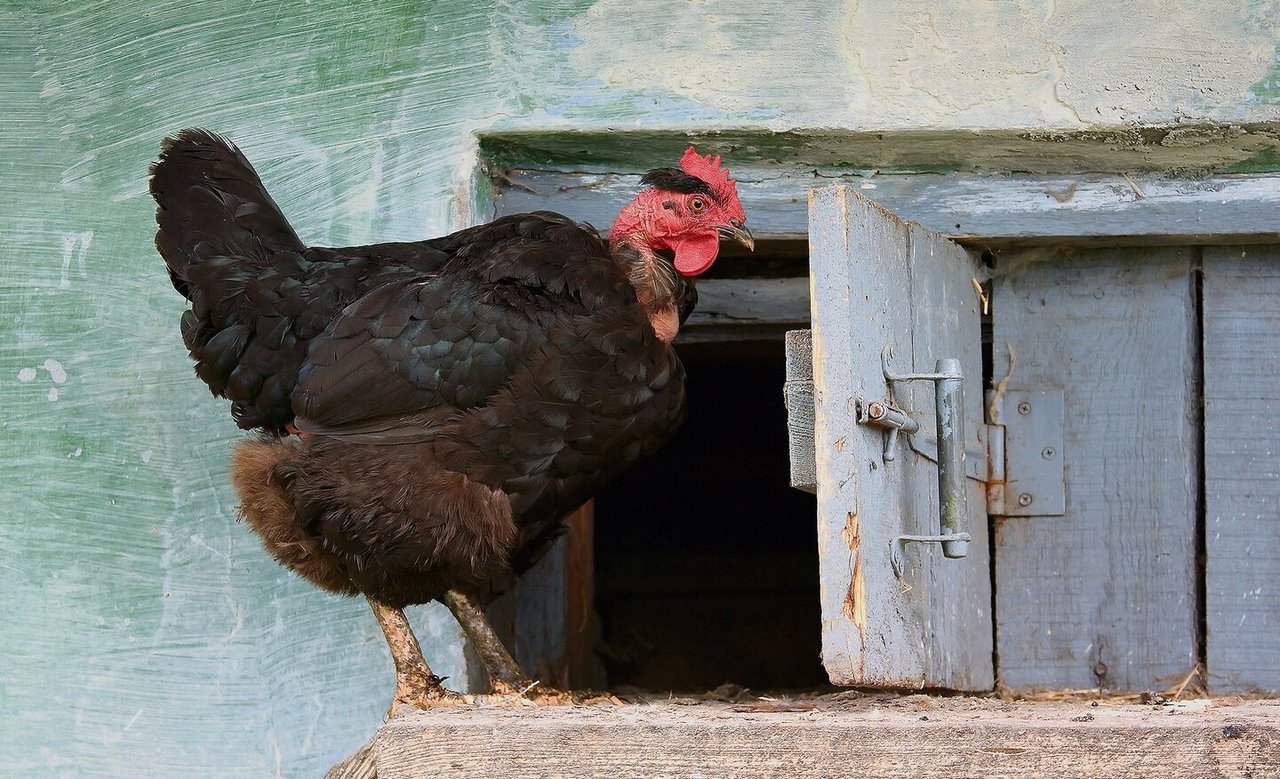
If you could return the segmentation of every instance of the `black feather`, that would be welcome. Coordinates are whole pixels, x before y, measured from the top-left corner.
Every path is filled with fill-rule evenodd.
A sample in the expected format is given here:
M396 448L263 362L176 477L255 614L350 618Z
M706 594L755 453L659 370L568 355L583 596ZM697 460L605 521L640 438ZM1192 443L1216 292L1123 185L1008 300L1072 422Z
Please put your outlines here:
M421 277L439 267L450 256L425 242L377 245L342 249L307 248L293 231L246 158L228 140L208 131L191 129L165 140L160 157L151 167L151 192L158 205L156 246L164 258L172 284L192 305L182 318L183 339L197 363L197 371L215 393L232 400L238 425L281 434L295 415L288 400L310 344L346 306L365 293L392 281Z
M666 191L684 194L703 194L714 197L714 191L708 183L699 177L688 174L677 168L659 168L648 171L642 178L640 183Z

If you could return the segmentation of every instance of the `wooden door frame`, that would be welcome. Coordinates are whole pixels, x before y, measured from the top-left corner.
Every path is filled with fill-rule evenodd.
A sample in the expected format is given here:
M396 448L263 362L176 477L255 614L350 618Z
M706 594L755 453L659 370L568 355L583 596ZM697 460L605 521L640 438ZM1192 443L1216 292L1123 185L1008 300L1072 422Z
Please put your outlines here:
M816 178L812 169L755 168L749 163L735 166L740 194L759 245L808 241L808 191L819 186L843 182L898 215L975 250L997 250L1035 247L1166 245L1226 245L1280 242L1280 173L1224 174L1192 179L1140 173L1020 174L898 174ZM566 541L572 553L558 553L498 609L508 634L529 630L549 613L541 601L558 591L567 600L556 613L577 616L543 625L534 655L522 659L533 667L556 668L568 683L593 683L590 512L578 516ZM499 168L482 158L473 178L472 222L478 223L509 214L541 210L557 211L606 232L619 211L639 189L642 171L628 169L581 171L573 168L530 164ZM739 279L705 284L704 300L682 337L689 341L730 341L750 326L773 334L808 315L808 280L778 279L744 297Z

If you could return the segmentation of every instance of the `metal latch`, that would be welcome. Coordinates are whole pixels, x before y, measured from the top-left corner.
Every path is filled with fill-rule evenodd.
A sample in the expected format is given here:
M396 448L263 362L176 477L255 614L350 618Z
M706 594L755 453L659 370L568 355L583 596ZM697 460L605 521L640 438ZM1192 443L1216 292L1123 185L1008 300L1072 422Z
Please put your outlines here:
M901 546L908 542L940 544L945 558L954 559L966 557L971 535L961 528L968 511L965 467L966 455L964 440L963 388L964 378L959 359L949 358L936 360L934 373L897 374L890 367L891 348L887 345L882 353L882 370L891 395L897 382L918 381L932 381L935 386L935 409L937 433L937 457L939 493L939 535L898 535L891 543L891 562L896 576L902 576ZM861 424L873 425L887 430L883 460L893 462L892 446L903 429L910 435L919 431L919 425L909 414L887 401L859 404L857 421Z
M856 404L856 422L860 424L882 428L887 432L881 458L887 463L896 460L895 450L899 431L905 431L909 436L917 433L920 428L919 424L905 412L893 405L888 401L863 402L860 398Z
M901 375L890 369L891 352L887 347L882 355L882 368L890 395L884 399L857 399L855 410L857 423L885 431L882 460L893 464L903 432L912 451L939 466L939 535L901 535L893 539L891 561L900 576L902 546L907 543L940 543L947 558L958 558L966 555L970 535L962 530L966 507L965 477L984 483L987 494L987 513L996 516L1060 516L1065 514L1063 427L1065 402L1062 390L1004 389L987 393L987 421L977 430L982 449L964 452L963 377L958 360L937 360L934 373ZM811 333L807 330L786 333L787 376L784 392L788 418L792 486L814 493L817 479L814 445L814 394ZM935 388L938 441L925 435L910 410L894 404L894 382L933 381Z

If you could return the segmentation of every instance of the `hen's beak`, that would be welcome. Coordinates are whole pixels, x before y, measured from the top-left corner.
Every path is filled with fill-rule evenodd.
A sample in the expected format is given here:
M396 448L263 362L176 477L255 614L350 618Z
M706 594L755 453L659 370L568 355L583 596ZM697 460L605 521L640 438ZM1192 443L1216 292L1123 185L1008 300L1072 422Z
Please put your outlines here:
M731 239L739 243L751 251L754 251L754 239L751 232L744 223L736 220L731 220L729 225L719 227L719 233L722 237Z

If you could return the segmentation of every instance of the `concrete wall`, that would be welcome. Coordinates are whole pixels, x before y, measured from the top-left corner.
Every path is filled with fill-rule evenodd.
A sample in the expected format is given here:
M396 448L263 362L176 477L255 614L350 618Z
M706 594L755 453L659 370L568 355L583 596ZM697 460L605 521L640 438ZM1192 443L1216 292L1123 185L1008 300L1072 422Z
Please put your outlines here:
M949 136L973 139L967 131L1062 130L1084 137L1098 128L1216 123L1226 136L1280 120L1280 1L1244 3L1073 0L958 2L945 12L929 0L819 2L701 0L461 3L390 0L24 2L0 7L0 237L5 264L0 293L0 499L7 509L0 521L0 774L45 776L312 776L368 736L385 710L393 680L378 630L361 603L321 595L269 562L235 516L224 463L238 430L192 375L176 327L181 306L151 245L154 226L144 176L162 135L200 124L227 134L244 148L305 240L330 245L436 235L467 219L478 132L581 129L626 132L825 130L902 135L935 130L945 158ZM464 677L457 634L446 615L426 608L413 615L438 670ZM1242 154L1252 165L1276 166L1276 157Z

